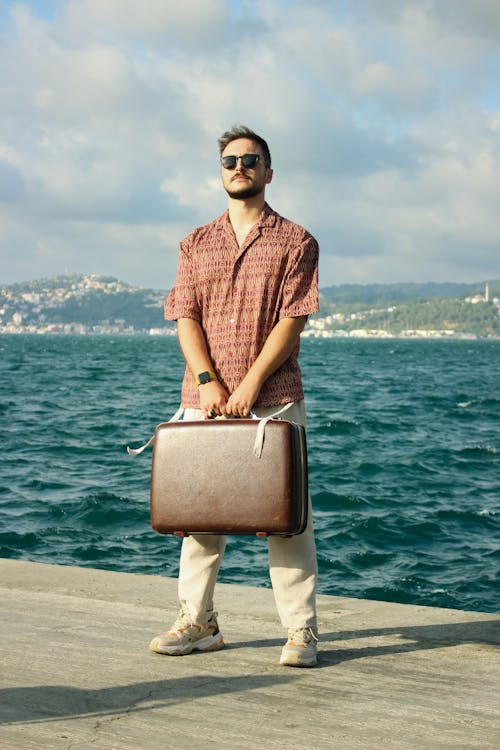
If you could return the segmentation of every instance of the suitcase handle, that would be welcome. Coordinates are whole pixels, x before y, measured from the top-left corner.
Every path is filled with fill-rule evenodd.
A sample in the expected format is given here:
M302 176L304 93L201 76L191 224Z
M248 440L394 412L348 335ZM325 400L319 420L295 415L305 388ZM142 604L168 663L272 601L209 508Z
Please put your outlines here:
M277 417L292 407L294 401L286 404L275 412L262 418L258 417L254 412L250 412L252 418L259 421L253 449L253 453L257 458L261 457L264 443L265 431L266 426L269 420ZM127 451L130 456L135 456L140 454L154 443L155 435L153 435L145 444L138 448L133 449L127 445ZM184 412L182 405L168 422L174 422L179 420Z

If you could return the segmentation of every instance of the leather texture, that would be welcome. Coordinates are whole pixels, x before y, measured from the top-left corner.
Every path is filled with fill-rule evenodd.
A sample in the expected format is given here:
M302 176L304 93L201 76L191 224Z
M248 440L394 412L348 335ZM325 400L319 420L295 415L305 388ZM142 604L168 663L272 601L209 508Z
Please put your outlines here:
M259 458L253 452L259 421L250 419L222 419L206 421L162 423L156 427L154 442L151 477L151 525L156 532L183 535L194 533L246 534L290 536L301 533L307 524L308 488L306 436L304 426L287 421L270 419L265 426L263 450Z

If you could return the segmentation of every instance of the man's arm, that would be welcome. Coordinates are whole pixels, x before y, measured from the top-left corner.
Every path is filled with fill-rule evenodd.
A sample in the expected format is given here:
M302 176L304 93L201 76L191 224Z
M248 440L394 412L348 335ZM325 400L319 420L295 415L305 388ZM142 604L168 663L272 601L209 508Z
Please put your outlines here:
M251 408L257 399L261 388L264 383L290 356L297 344L298 340L307 320L307 316L282 318L271 331L260 353L244 378L225 404L225 413L243 417L248 416Z
M178 338L184 357L189 368L195 377L202 372L214 370L208 351L205 337L201 325L195 320L188 318L179 318L177 322ZM206 418L209 412L216 415L225 414L225 408L229 395L219 381L212 381L199 386L200 402L200 407Z

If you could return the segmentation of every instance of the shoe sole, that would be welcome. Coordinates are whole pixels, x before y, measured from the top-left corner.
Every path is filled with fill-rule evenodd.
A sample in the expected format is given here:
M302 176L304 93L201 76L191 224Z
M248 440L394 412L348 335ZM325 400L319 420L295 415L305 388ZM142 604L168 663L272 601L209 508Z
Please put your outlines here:
M311 660L306 662L304 661L294 661L290 659L280 659L280 665L283 666L303 668L308 668L313 667L317 665L317 659Z
M303 654L291 653L286 654L282 654L280 658L280 666L299 667L305 667L303 668L313 667L317 665L317 655L315 654L308 658L304 658Z
M162 647L158 642L158 638L153 639L149 647L151 651L164 655L179 656L187 655L195 651L201 651L203 652L219 650L223 648L225 644L222 635L219 633L216 637L212 636L208 636L190 644L175 646L168 646Z

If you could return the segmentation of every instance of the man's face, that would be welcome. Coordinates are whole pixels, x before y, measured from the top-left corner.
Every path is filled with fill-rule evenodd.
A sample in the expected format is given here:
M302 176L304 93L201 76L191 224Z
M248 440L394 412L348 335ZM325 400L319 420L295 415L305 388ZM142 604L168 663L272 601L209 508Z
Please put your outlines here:
M263 153L260 146L250 139L242 138L230 142L223 151L222 156L242 156L246 154L258 154L260 158L254 167L244 167L240 158L234 169L230 170L221 166L222 183L228 195L232 198L238 200L245 200L261 194L272 178L272 170L266 166Z

